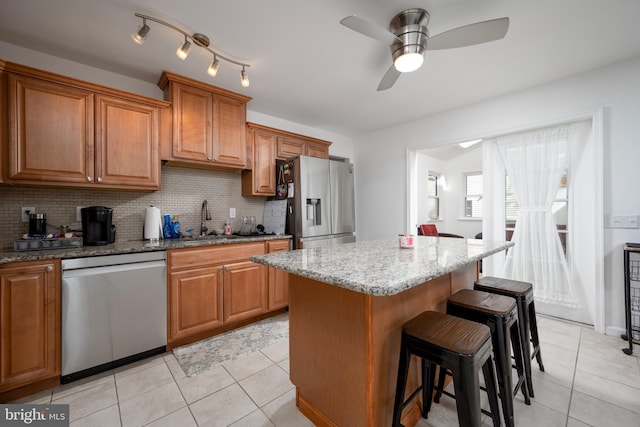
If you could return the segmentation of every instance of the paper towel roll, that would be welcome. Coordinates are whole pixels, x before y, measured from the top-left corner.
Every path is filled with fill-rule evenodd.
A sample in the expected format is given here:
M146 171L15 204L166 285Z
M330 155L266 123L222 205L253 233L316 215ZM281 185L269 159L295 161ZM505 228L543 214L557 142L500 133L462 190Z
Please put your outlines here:
M144 232L144 239L149 239L156 240L162 237L162 227L161 214L160 209L152 206L148 206L145 211Z

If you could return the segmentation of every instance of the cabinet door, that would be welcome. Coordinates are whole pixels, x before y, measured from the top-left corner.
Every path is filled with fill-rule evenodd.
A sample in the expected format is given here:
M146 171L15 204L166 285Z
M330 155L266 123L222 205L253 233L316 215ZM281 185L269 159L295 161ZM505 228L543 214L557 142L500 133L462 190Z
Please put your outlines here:
M211 92L179 83L173 83L172 101L173 105L173 145L172 156L178 159L208 161L213 161L213 135L212 131L213 109L213 96Z
M206 267L171 273L169 277L169 342L213 329L222 325L223 319L222 281L223 281L222 267Z
M160 166L158 152L159 108L114 97L98 96L96 100L96 182L103 185L135 187L145 189L160 189Z
M60 283L59 270L56 263L30 263L26 266L4 267L0 269L0 334L2 338L0 345L0 392L55 377L60 375Z
M289 274L282 270L270 267L268 269L268 282L269 298L268 309L273 310L288 306L288 294ZM289 240L267 241L267 253L285 252L289 250L290 242Z
M238 321L258 315L267 311L268 302L267 287L267 274L266 267L249 261L226 265L224 269L224 319L225 323Z
M222 165L237 166L242 168L246 167L246 103L244 102L220 95L214 95L214 126L215 130L213 138L213 148L214 162L218 163Z
M253 135L252 149L253 155L253 166L251 171L243 171L243 196L275 196L275 189L276 185L275 178L275 151L276 139L275 135L269 132L258 130L254 130ZM245 182L245 177L248 173L251 179L250 182Z
M83 183L92 182L94 175L94 130L93 126L94 112L94 95L88 91L36 78L8 74L8 92L9 132L8 144L9 166L8 179L30 181L37 183Z
M311 142L307 142L306 147L306 155L312 157L316 157L325 159L329 159L329 150L327 146L320 144L316 144Z
M278 136L277 141L277 159L286 159L297 156L306 154L305 147L305 141L301 139L296 139L291 137L283 136Z

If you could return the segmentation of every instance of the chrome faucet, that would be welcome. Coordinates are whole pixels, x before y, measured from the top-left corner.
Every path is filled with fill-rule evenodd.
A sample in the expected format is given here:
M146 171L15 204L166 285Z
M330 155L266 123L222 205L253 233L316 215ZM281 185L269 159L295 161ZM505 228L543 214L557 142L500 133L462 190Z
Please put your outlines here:
M205 224L205 221L208 221L212 219L210 213L207 200L204 200L201 207L201 219L200 236L206 236L208 229Z

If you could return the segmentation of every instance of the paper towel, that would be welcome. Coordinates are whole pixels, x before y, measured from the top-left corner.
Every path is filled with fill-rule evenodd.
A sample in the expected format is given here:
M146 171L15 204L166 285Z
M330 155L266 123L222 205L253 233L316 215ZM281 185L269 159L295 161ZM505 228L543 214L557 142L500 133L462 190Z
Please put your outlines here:
M159 208L148 206L145 211L144 232L144 239L159 239L163 237L162 228L161 213Z

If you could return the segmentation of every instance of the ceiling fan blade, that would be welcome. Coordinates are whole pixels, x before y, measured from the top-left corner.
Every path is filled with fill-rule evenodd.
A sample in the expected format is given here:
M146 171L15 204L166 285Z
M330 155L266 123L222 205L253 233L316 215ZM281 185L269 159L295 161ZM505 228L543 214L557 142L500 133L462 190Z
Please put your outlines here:
M399 39L394 34L383 28L366 20L355 15L351 15L342 19L340 23L345 26L368 37L390 44Z
M383 77L380 82L377 88L377 91L382 91L386 90L390 88L394 85L401 73L401 72L397 70L393 64L392 64Z
M505 17L492 20L484 21L452 29L429 38L427 41L427 50L431 50L455 48L469 46L501 39L505 36L509 26L509 18Z

